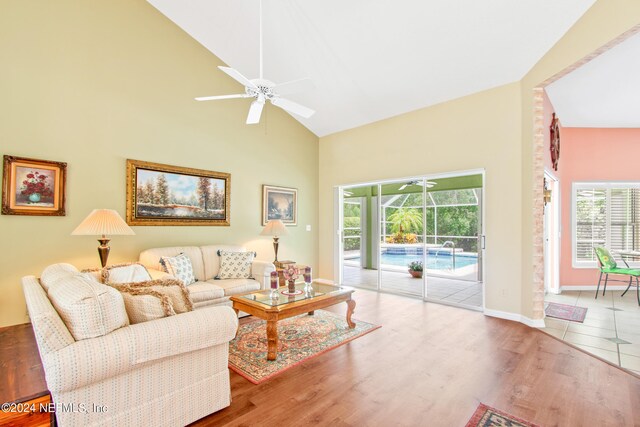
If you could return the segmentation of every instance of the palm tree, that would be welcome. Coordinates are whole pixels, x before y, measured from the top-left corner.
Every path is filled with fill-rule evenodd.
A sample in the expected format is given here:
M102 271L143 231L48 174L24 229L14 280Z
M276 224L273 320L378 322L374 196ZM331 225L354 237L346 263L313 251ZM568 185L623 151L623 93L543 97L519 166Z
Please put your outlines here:
M402 234L411 231L419 232L423 225L423 215L418 209L412 208L399 208L387 218L392 224L392 231Z

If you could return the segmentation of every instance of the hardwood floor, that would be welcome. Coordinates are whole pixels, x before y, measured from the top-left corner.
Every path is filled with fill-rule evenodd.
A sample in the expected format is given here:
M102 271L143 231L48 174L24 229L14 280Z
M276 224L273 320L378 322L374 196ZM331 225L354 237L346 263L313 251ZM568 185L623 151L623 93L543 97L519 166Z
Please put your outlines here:
M569 346L541 332L518 323L486 317L476 312L423 302L410 298L359 290L353 295L358 304L353 318L383 325L380 329L293 368L260 385L254 385L231 371L232 406L197 422L195 426L274 426L307 425L364 426L464 426L481 402L543 426L640 426L640 379ZM343 304L330 310L343 313L348 308Z

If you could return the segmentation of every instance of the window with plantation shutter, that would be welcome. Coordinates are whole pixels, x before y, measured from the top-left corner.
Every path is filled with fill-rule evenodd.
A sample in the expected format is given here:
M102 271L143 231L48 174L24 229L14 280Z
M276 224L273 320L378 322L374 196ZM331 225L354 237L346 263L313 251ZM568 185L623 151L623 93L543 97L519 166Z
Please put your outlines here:
M593 248L597 246L603 246L615 253L617 251L640 250L640 182L634 183L615 183L574 183L572 189L572 221L573 267L595 268L597 264Z

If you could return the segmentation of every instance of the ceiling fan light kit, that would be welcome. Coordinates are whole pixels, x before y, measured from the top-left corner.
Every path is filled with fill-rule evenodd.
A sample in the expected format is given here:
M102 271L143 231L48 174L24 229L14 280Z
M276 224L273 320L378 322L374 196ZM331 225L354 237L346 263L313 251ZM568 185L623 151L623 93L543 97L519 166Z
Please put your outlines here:
M255 124L259 123L264 106L267 101L276 106L290 113L306 118L312 117L315 111L290 100L281 97L278 91L280 87L283 93L293 93L304 86L310 85L310 79L301 79L287 82L280 84L276 84L263 78L263 54L262 31L262 0L259 1L260 24L260 44L259 48L260 52L260 77L257 79L248 79L238 71L229 67L221 66L217 67L245 87L245 93L227 95L196 97L195 100L200 101L220 100L242 98L253 98L246 121L247 124Z
M423 181L421 180L414 180L403 184L398 190L401 191L408 187L409 186L424 186ZM434 187L437 183L437 182L430 181L426 181L426 188L430 188Z

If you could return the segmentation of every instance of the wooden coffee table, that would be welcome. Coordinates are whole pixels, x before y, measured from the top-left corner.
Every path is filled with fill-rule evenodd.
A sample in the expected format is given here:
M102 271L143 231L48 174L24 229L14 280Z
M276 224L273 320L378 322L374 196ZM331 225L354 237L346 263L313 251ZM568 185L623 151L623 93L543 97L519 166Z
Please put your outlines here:
M278 335L277 322L281 320L305 313L313 315L315 310L328 307L345 301L347 305L346 321L350 329L355 328L355 324L351 318L356 304L352 297L354 289L349 287L324 284L313 282L312 286L313 290L309 292L303 291L304 284L296 285L296 290L303 292L297 295L289 296L282 293L287 291L287 287L278 288L278 298L272 299L269 290L260 291L229 297L233 304L233 309L237 312L242 311L267 321L267 333L268 349L267 360L275 360L277 356Z

